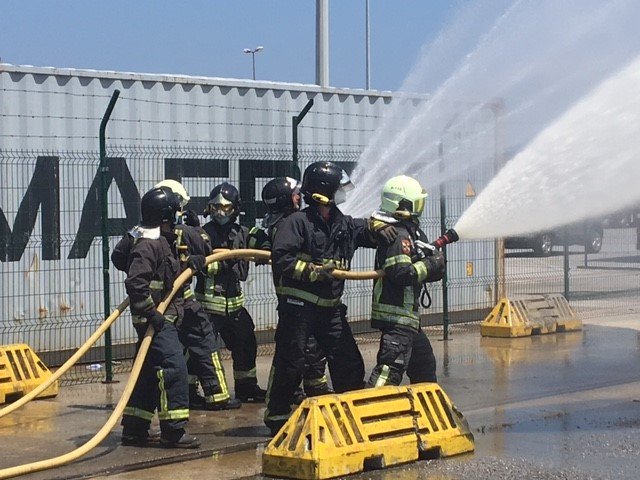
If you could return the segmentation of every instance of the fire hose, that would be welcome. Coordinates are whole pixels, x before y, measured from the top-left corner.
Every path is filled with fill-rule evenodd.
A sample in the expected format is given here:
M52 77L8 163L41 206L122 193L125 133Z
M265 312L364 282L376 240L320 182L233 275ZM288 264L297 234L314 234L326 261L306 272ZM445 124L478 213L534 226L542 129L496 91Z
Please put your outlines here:
M0 470L0 479L10 478L25 474L53 468L67 464L83 456L102 442L113 429L124 410L133 391L151 343L154 332L150 325L141 343L134 361L131 372L120 399L107 421L99 431L90 439L75 450L59 456L44 460ZM100 326L88 340L45 382L19 400L0 410L0 418L14 411L28 402L45 390L73 366L104 333L129 305L129 300L127 297ZM241 249L239 250L217 250L211 255L206 258L206 266L212 262L236 258L243 258L251 260L269 260L270 252L262 250ZM384 271L352 271L334 270L330 273L336 278L346 280L365 280L378 278L384 275ZM175 295L186 281L190 279L196 272L189 268L178 276L173 285L171 291L157 307L158 312L163 313Z
M85 455L103 441L115 426L128 402L139 375L153 336L153 329L149 327L140 346L133 365L132 370L121 397L114 410L105 424L92 438L75 450L59 456L44 460L0 470L0 479L8 478L53 468L67 464ZM86 352L100 337L113 322L118 318L128 305L129 301L125 299L82 346L78 350L75 354L46 381L27 395L0 411L0 417L10 413L31 400L47 388L81 358ZM207 265L213 262L234 258L243 258L268 260L271 252L260 250L248 250L237 250L219 251L207 257L206 261ZM172 290L158 306L157 310L163 314L173 297L182 286L196 272L187 268L175 281ZM337 278L358 280L376 278L380 276L380 272L357 272L333 271L332 274Z

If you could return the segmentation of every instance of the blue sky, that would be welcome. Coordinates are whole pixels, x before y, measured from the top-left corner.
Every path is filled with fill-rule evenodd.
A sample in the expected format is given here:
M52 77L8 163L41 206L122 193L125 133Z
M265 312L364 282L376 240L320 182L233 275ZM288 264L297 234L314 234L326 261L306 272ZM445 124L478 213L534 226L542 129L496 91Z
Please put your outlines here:
M242 53L243 49L263 45L264 51L256 54L256 78L260 80L315 83L315 0L206 0L184 1L118 0L101 1L6 0L1 3L0 26L0 57L4 63L106 70L197 75L238 78L252 78L251 56ZM431 0L370 0L371 50L371 87L380 90L397 90L412 67L423 44L436 36L461 1ZM365 88L365 0L329 0L330 24L330 85L338 87Z

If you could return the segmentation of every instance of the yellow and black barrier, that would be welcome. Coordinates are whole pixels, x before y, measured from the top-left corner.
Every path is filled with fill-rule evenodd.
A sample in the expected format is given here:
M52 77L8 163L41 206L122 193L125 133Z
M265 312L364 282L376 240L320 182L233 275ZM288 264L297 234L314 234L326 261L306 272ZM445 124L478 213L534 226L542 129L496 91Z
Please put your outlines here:
M31 348L25 344L14 344L10 345L0 346L0 404L5 404L8 398L19 398L31 392L49 380L52 376L51 372ZM58 382L54 381L51 385L36 396L41 398L58 396L59 388Z
M398 387L390 386L306 399L268 445L263 454L263 475L306 480L325 479L376 469L423 459L446 457L474 451L474 438L462 414L458 411L437 383L425 383Z
M481 324L481 335L489 337L502 337L509 338L578 330L582 330L582 322L577 316L565 298L559 294L547 294L543 295L531 295L514 298L503 298L493 309Z

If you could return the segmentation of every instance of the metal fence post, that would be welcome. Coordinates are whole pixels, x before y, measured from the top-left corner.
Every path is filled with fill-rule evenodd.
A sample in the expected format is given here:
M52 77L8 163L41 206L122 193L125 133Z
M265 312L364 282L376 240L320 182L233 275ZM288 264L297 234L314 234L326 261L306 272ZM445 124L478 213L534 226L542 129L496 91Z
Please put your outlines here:
M445 267L445 271L442 280L442 300L443 304L442 308L443 330L443 340L445 341L449 339L449 312L447 271ZM445 187L444 181L442 181L439 188L440 218L441 235L445 234L447 229L446 222L446 210ZM439 170L442 175L444 170L443 147L442 141L438 146L439 164ZM442 252L446 259L447 246L446 245L442 248Z
M569 259L568 236L567 227L565 227L563 231L563 267L564 289L564 296L568 301L570 292L569 277Z
M305 116L313 105L315 100L309 99L305 106L299 114L292 116L292 152L293 150L292 160L294 165L294 169L299 168L298 163L298 126L302 121Z
M505 163L504 146L504 134L503 121L504 101L501 99L497 99L488 105L494 116L494 125L495 129L494 136L494 161L493 163L494 175L498 173ZM502 237L494 240L494 305L507 295L506 286L506 269L504 240Z
M103 286L104 318L109 317L111 308L110 301L110 284L109 243L108 220L108 200L107 196L109 184L109 169L106 158L106 127L116 102L119 96L120 91L116 89L113 93L104 115L100 123L99 136L100 159L99 170L101 181L100 195L101 211L102 258L103 268ZM113 383L113 367L111 331L109 327L105 333L105 383Z

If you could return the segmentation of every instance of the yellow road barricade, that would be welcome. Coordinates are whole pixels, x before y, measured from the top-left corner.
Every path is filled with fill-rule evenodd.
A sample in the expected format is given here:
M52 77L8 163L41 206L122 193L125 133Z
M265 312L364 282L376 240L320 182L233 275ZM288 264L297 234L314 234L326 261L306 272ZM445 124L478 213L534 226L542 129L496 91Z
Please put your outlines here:
M53 375L46 366L29 346L25 344L14 344L10 345L0 346L0 404L6 403L8 397L18 398L27 394L49 379ZM55 397L59 391L58 382L56 381L44 391L37 396L39 397Z
M577 316L565 298L559 294L547 294L545 295L530 295L514 298L503 298L494 308L481 324L481 335L489 337L518 337L568 331L582 330L582 322Z
M306 399L265 449L263 456L263 471L265 475L298 479L326 479L418 460L456 455L474 450L474 440L466 421L437 383L424 383L398 387L391 386Z

